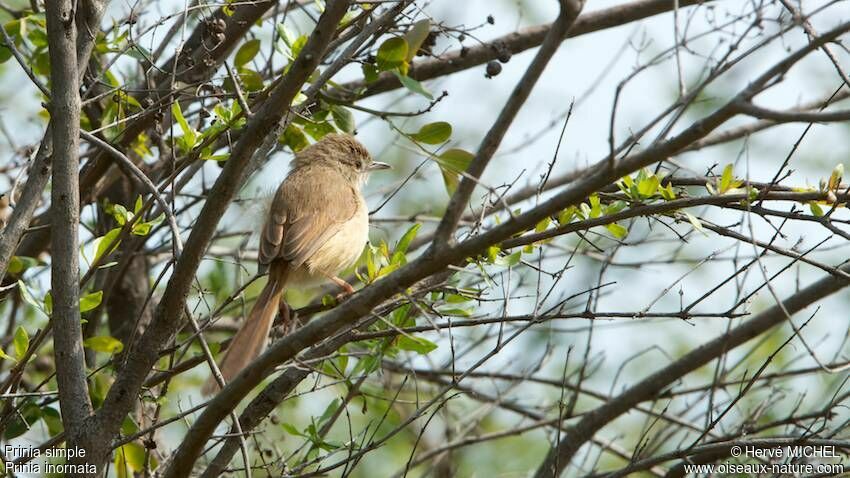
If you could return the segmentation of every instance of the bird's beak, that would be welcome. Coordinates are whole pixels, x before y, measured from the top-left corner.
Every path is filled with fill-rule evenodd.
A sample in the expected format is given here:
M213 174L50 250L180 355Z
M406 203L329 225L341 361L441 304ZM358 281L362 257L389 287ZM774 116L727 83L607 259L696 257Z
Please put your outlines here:
M390 169L392 168L390 164L382 162L372 162L368 167L368 171Z

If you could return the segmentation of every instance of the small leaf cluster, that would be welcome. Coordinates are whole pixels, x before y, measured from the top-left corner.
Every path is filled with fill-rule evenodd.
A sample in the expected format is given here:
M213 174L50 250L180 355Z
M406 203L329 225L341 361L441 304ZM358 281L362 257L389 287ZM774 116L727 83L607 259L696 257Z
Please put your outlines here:
M394 36L384 41L378 48L374 62L363 62L362 67L364 78L367 84L376 81L380 72L389 72L394 75L405 88L412 92L423 96L430 100L434 99L433 95L419 82L408 75L411 62L430 34L430 21L426 19L415 22L411 28L402 36Z

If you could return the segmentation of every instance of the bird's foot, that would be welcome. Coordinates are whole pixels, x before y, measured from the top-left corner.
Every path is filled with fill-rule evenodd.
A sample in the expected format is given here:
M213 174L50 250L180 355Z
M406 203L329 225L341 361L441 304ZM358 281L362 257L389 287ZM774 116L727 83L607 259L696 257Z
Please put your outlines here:
M338 302L342 301L346 299L355 292L354 287L344 280L338 277L334 276L329 278L338 286L344 290L340 293L335 296L335 297Z

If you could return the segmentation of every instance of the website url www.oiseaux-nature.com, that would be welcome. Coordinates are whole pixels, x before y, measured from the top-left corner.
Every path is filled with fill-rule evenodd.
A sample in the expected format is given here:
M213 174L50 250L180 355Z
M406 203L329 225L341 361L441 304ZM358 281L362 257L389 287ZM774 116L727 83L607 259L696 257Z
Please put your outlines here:
M769 475L792 476L843 476L845 468L843 464L821 463L753 463L744 464L734 463L723 463L713 464L684 464L686 476L701 475L719 476L726 475L735 475L762 476Z
M734 475L742 474L751 476L764 475L799 476L835 476L844 474L845 467L842 462L837 463L828 461L840 461L842 457L838 453L835 446L830 445L824 446L792 445L772 447L734 446L730 447L730 455L735 458L746 458L762 461L753 463L737 463L731 462L700 464L684 464L685 472L689 475L707 474L711 476ZM787 462L771 462L771 460ZM796 461L801 459L810 461Z

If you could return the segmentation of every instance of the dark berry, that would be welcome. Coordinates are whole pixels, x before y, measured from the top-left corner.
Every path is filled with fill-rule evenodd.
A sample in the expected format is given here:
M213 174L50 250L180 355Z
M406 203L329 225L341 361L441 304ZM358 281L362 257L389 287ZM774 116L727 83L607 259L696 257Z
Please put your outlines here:
M502 69L502 65L497 61L493 60L488 62L486 66L486 77L491 78L501 73Z

